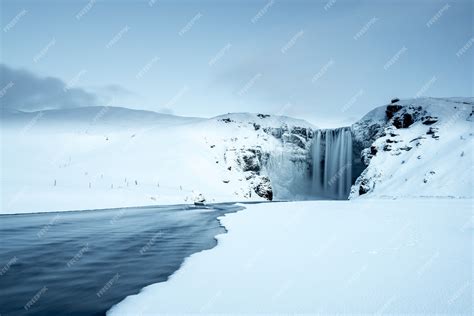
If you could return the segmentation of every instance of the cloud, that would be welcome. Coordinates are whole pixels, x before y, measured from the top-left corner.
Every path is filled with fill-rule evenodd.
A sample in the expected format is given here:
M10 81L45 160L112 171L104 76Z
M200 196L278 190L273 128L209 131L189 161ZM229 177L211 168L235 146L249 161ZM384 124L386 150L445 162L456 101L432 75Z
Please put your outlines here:
M115 84L110 84L99 88L98 93L107 94L117 95L124 96L134 96L135 94L134 92L127 89L119 85Z
M71 87L61 80L53 77L39 77L29 71L11 68L3 64L0 64L0 101L2 108L13 109L25 111L32 111L48 109L59 109L72 108L86 106L93 106L98 105L99 99L97 95L76 87Z

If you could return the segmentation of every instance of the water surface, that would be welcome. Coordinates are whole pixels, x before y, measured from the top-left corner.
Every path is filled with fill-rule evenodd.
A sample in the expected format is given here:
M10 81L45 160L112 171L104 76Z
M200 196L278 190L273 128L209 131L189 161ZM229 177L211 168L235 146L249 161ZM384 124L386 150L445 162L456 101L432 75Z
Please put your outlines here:
M216 219L219 216L242 208L233 204L214 204L208 209L182 205L71 212L12 215L0 215L0 315L102 315L115 304L149 284L166 281L169 276L179 268L185 258L196 252L214 247L216 243L215 235L226 232Z

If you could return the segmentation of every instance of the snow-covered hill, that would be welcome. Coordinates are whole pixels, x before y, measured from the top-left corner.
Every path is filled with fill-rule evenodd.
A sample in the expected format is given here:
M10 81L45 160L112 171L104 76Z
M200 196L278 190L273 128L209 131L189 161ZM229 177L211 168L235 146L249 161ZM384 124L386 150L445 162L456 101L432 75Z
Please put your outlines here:
M154 204L191 203L202 196L209 202L217 201L258 200L271 199L275 194L284 196L289 181L294 179L293 173L295 168L278 168L282 164L288 167L287 158L295 161L295 166L301 165L301 174L306 176L308 162L307 149L313 126L305 121L285 117L256 114L229 114L209 119L185 118L151 112L109 107L88 107L68 110L56 110L28 113L3 110L1 118L2 158L1 212L7 213L86 209L133 206ZM276 154L270 159L269 150ZM275 163L277 168L266 168ZM274 180L270 186L269 174ZM281 180L276 179L275 172Z
M209 202L228 201L317 198L312 187L313 165L312 148L316 128L305 121L282 116L242 113L227 114L208 119L179 117L152 112L113 107L85 107L65 110L52 110L28 113L3 109L0 118L2 171L1 184L1 213L107 208L159 204L191 203L204 197ZM444 99L424 98L399 101L375 109L351 126L353 159L352 174L355 183L352 187L350 198L365 196L438 196L473 197L472 138L472 110L474 98L454 98Z
M377 196L408 197L431 196L473 197L473 162L472 158L473 132L472 127L474 98L422 98L397 101L390 105L376 108L352 126L355 147L362 151L361 159L367 167L352 188L351 199L364 194L373 197Z

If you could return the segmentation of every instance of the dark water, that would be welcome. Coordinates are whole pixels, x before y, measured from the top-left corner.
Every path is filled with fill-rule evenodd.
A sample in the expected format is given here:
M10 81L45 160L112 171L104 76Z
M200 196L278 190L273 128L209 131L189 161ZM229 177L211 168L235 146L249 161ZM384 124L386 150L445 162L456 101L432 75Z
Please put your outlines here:
M186 257L196 252L216 246L215 235L226 231L220 226L217 217L222 214L239 210L238 206L231 204L217 204L208 209L198 208L182 205L73 212L50 213L0 216L0 315L103 315L107 310L127 296L138 292L142 288L150 284L165 281L172 273L178 269Z

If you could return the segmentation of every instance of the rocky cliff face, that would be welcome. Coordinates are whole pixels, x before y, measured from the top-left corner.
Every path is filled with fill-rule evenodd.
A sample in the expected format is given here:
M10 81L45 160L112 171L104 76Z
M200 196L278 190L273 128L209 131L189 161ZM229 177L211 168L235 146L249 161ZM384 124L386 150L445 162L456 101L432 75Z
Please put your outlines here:
M252 198L253 194L271 201L275 197L287 199L289 194L297 194L296 190L301 189L302 183L309 178L310 163L310 148L314 127L305 121L276 116L261 114L230 114L215 118L216 124L225 125L225 129L236 130L230 138L224 138L215 144L219 146L225 144L221 150L225 169L230 173L240 173L239 181L243 182L241 195L246 198ZM297 183L295 190L290 186Z
M453 98L445 99L424 98L399 101L375 109L352 126L354 146L354 168L362 172L351 189L350 199L366 194L382 196L452 196L459 197L472 196L472 179L469 169L472 173L472 135L473 98Z

